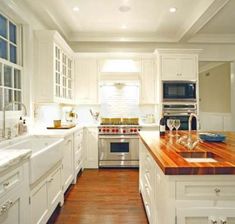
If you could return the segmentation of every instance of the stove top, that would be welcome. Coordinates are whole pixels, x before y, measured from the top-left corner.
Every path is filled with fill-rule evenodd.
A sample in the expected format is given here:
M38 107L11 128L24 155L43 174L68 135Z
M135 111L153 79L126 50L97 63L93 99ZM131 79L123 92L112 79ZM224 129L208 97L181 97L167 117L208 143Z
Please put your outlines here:
M140 130L141 127L138 125L101 125L97 128L99 128L99 134L102 135L137 135Z

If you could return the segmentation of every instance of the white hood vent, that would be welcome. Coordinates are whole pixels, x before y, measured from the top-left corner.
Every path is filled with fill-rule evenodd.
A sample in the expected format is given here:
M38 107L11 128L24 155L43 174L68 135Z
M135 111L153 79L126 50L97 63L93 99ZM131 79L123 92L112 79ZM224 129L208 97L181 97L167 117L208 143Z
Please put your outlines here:
M100 68L100 77L101 81L108 80L116 80L114 81L123 80L131 81L134 80L139 80L139 76L141 69L140 62L139 60L127 59L107 59L102 62Z

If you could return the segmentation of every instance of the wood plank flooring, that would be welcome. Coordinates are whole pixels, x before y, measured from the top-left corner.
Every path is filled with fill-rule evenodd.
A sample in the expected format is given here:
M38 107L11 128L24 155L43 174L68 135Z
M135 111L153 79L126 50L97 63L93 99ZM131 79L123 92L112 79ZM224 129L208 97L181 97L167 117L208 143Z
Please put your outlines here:
M67 193L64 206L56 211L47 224L148 224L138 187L138 177L139 173L138 170L132 169L101 169L99 170L85 170L79 178L77 184L71 188L71 190Z

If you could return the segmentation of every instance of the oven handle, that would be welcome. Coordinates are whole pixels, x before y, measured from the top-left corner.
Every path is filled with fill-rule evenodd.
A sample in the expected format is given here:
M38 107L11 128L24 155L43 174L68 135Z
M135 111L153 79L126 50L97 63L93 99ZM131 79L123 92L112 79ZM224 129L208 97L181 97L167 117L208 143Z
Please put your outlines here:
M103 135L99 135L98 138L101 139L139 139L139 136L138 135L134 136L133 135L131 136L115 136Z
M177 113L172 113L164 112L164 116L190 116L190 113L179 113L175 112Z

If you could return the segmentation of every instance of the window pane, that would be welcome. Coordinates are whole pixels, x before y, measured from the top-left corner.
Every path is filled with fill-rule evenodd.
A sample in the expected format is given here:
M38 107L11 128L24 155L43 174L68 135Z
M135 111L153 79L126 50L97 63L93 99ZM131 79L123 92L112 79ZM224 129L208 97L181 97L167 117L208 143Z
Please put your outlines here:
M14 88L21 89L21 75L20 70L16 69L14 69Z
M9 89L4 89L4 105L6 106L8 103L13 101L13 91ZM6 110L11 111L13 110L12 107L10 107Z
M9 25L9 31L10 41L16 44L16 26L10 22Z
M10 66L4 65L4 86L9 87L13 87L12 78L12 68Z
M3 67L2 63L0 63L0 86L2 86L2 67Z
M7 38L7 19L1 15L0 16L0 36L4 36L2 37Z
M14 100L20 102L21 102L21 91L14 91ZM21 105L15 104L15 110L21 110L22 109Z
M3 106L3 88L0 88L0 109L2 112Z
M1 38L0 39L0 57L6 59L7 59L7 42Z
M16 55L16 47L14 45L10 44L10 60L11 62L16 63L17 58Z

